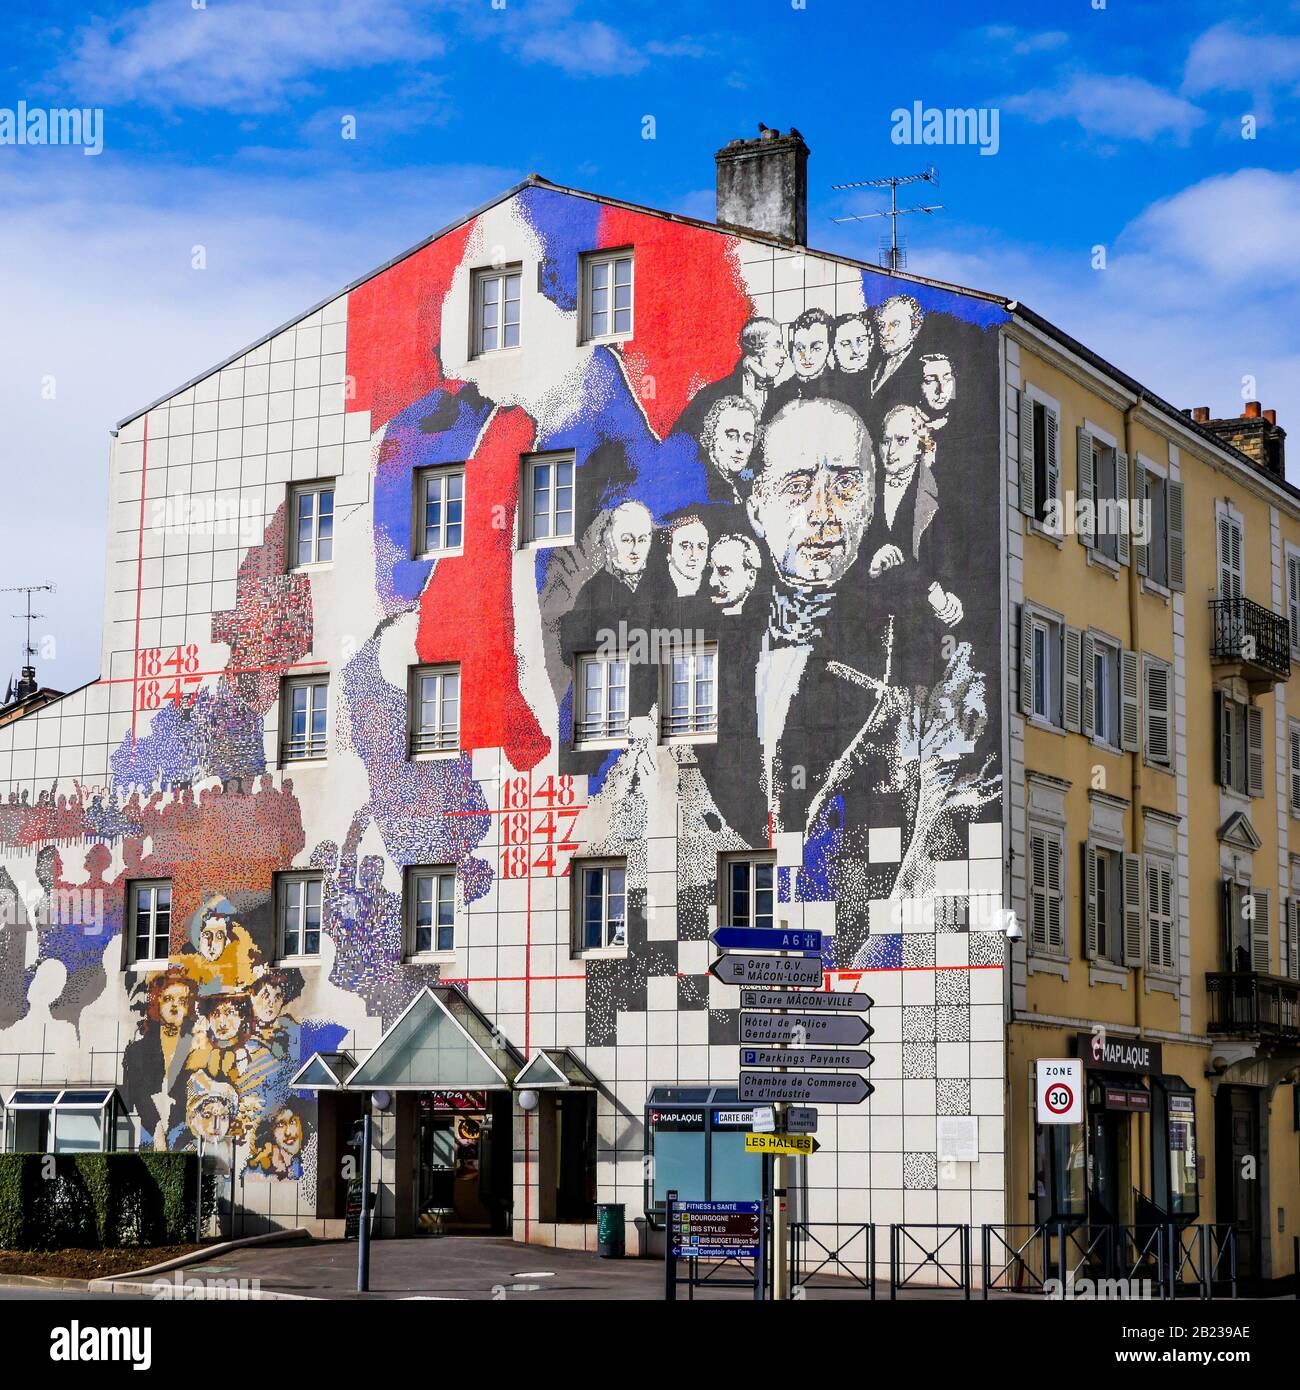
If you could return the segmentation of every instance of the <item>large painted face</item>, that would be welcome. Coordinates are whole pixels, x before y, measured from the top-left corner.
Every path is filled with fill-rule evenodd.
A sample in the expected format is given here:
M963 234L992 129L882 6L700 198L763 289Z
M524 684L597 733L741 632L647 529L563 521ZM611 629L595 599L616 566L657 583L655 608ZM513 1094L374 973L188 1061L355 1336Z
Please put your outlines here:
M225 950L229 939L229 919L221 917L214 917L206 921L201 925L199 937L199 949L204 958L211 962L218 960Z
M921 458L924 431L922 420L918 412L910 408L904 408L891 413L884 426L881 448L881 460L885 473L889 478L909 474Z
M223 1002L216 1005L210 1013L208 1022L209 1032L216 1041L222 1043L232 1043L237 1037L241 1028L242 1016L238 1008L232 1003Z
M877 324L883 351L890 355L906 351L915 339L917 331L910 306L903 301L895 300L882 305L877 314Z
M935 359L924 364L921 389L923 398L930 411L943 412L955 397L956 382L951 363L946 359Z
M252 996L253 1013L260 1024L271 1024L279 1017L284 1005L283 992L277 984L267 983L258 987Z
M296 1155L301 1148L303 1139L302 1121L295 1112L282 1112L276 1119L273 1130L275 1143L281 1149L292 1155Z
M800 378L809 378L818 374L825 365L829 354L829 340L826 324L814 323L795 331L792 344L792 360L795 372Z
M702 576L709 549L708 533L702 522L692 522L678 528L673 534L670 555L670 566L683 578L692 581L698 581Z
M228 1135L231 1123L229 1107L221 1100L215 1097L208 1097L195 1108L192 1129L198 1136L210 1141L221 1141Z
M185 1021L189 1012L190 991L185 985L170 985L159 995L158 1012L162 1023L169 1028L179 1028Z
M841 581L856 558L869 517L872 498L861 455L862 429L851 413L816 402L782 412L767 429L764 446L765 466L748 504L752 523L766 542L779 576L789 583L814 588L832 587Z
M755 441L755 418L749 411L733 406L723 411L718 421L711 448L711 459L718 468L728 475L739 474L748 464Z
M611 557L615 568L625 574L632 575L640 574L645 569L653 527L652 519L648 510L643 505L630 503L619 506L611 517L610 538Z
M873 340L871 330L864 320L855 318L847 321L836 331L834 347L836 361L841 371L851 374L863 371L868 366Z
M710 558L709 587L711 600L718 607L727 608L743 602L754 586L758 572L747 564L744 546L737 540L724 538L714 545Z
M787 358L780 329L774 326L765 331L761 345L757 351L750 354L747 360L751 370L761 383L769 385L776 380L786 363Z

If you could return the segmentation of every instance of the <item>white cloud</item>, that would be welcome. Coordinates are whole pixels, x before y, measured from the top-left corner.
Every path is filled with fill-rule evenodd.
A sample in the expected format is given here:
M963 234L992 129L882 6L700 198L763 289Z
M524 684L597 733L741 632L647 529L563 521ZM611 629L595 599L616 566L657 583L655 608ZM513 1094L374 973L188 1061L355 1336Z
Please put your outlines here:
M1027 56L1056 50L1069 42L1069 35L1063 31L1046 31L1030 32L1011 25L990 25L976 32L982 45L989 45L1011 53L1015 56Z
M644 69L649 61L646 51L636 47L616 31L600 21L568 22L556 27L540 27L523 39L519 50L524 59L552 64L572 76L605 76L632 75Z
M1196 40L1189 52L1184 72L1183 91L1191 97L1221 91L1250 93L1257 108L1256 114L1266 117L1271 114L1273 90L1279 88L1294 95L1300 94L1300 35L1289 35L1245 29L1229 20L1210 28Z
M1139 77L1080 72L1065 77L1056 87L1031 91L1004 101L1004 107L1039 123L1060 119L1072 119L1091 135L1150 141L1169 135L1181 144L1204 121L1204 113L1190 102Z

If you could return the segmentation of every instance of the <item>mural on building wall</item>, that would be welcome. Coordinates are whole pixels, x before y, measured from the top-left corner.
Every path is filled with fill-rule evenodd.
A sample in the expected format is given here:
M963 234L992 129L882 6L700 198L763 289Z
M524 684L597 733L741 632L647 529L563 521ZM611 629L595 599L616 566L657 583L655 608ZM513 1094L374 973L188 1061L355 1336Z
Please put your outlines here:
M707 937L722 853L777 849L776 903L822 904L830 969L897 967L934 959L933 935L906 935L897 905L939 899L932 930L970 926L970 961L993 956L993 942L935 866L968 858L967 827L1000 818L997 308L983 301L807 257L776 287L772 252L705 229L532 186L352 290L346 306L347 415L368 417L367 545L341 510L333 565L348 572L347 612L362 630L328 630L315 574L288 570L283 499L237 565L234 606L212 613L209 639L225 666L206 672L197 647L131 650L132 728L113 748L106 778L17 786L0 806L0 884L20 906L0 932L0 1055L50 1045L41 1030L60 1025L97 1050L115 1016L123 1089L150 1145L236 1140L247 1177L296 1180L312 1169L315 1105L287 1085L302 1061L365 1025L372 1041L444 967L406 960L401 874L412 865L452 865L470 922L510 878L567 878L574 856L626 859L624 956L582 961L586 1045L612 1044L619 1014L645 1009L649 978L671 977L681 1010L709 1010L709 1041L735 1040L734 1012L711 1008L707 977L678 948ZM273 724L282 676L318 659L331 670L331 764L346 768L351 801L305 797L275 762ZM522 299L522 348L512 372L466 351L470 280L506 237L537 261L536 292ZM631 336L583 346L578 340L581 253L630 247L635 255ZM460 667L459 755L426 760L408 756L408 666ZM320 872L321 975L277 967L272 875L290 869ZM463 545L437 560L413 544L419 470L463 466ZM130 882L170 881L167 967L123 977L121 961ZM554 509L572 512L573 544L527 547L523 459L553 454ZM675 840L677 936L650 932L649 842ZM71 887L99 889L106 907L96 933L51 922L41 903ZM526 845L514 844L504 811L513 803L529 810ZM618 666L587 685L581 657L602 654ZM535 1008L526 994L519 1048Z

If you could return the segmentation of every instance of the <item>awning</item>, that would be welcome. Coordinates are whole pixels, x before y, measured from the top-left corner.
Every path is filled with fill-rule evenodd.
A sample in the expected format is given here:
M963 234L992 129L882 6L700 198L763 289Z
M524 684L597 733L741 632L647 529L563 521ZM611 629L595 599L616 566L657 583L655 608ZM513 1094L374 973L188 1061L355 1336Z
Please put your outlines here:
M595 1077L568 1048L560 1049L539 1049L515 1079L515 1089L595 1089L598 1084Z
M395 1022L347 1080L348 1090L427 1091L509 1089L523 1066L523 1058L460 991L448 986L426 987Z
M347 1051L315 1052L291 1079L289 1088L310 1091L329 1091L346 1089L347 1081L356 1068L355 1059Z
M84 1110L103 1110L113 1101L116 1091L114 1087L85 1086L51 1089L19 1088L12 1091L5 1103L7 1108L16 1110L21 1109L48 1110L52 1108Z

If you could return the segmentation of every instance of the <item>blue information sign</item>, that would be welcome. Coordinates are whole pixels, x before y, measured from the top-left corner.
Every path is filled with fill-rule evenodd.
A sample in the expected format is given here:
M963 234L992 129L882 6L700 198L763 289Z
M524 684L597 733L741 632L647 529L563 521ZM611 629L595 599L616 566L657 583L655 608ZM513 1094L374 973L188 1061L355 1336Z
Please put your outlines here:
M762 1227L762 1202L737 1202L677 1201L670 1205L670 1253L677 1258L718 1259L757 1259L761 1253Z
M711 935L711 940L722 950L763 950L820 953L822 949L822 934L819 930L729 926L718 926Z

